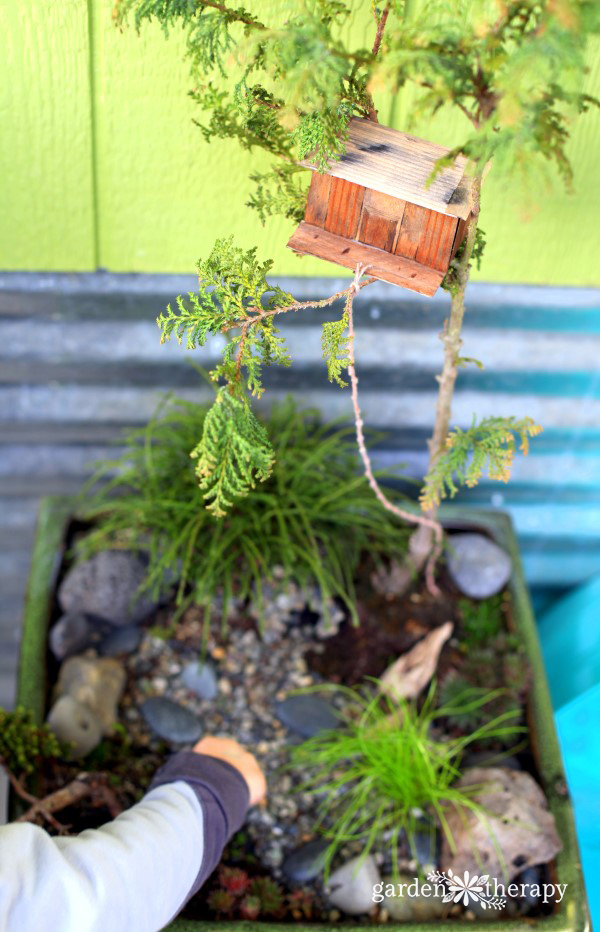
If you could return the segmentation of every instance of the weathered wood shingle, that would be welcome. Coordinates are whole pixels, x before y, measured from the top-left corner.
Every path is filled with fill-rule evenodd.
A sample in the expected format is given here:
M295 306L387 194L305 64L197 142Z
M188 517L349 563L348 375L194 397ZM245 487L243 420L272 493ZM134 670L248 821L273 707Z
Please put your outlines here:
M349 123L345 154L338 161L329 163L328 173L332 176L450 216L466 219L471 211L470 184L465 172L467 161L465 157L458 156L451 165L445 168L428 184L438 160L447 155L450 149L365 119L354 118ZM309 158L302 164L315 169Z

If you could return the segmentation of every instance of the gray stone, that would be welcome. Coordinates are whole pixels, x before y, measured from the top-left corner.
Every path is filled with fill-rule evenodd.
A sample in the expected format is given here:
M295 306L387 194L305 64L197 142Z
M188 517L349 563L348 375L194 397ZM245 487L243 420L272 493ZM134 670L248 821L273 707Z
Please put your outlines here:
M417 830L413 835L412 846L409 846L411 853L416 855L416 859L419 864L424 867L435 867L438 862L438 838L437 831L433 828L431 832L425 828Z
M142 632L139 627L132 625L127 625L122 627L114 629L101 643L99 647L99 653L105 656L112 656L120 654L129 654L136 650L140 643L142 638Z
M140 710L147 724L158 736L169 742L180 744L191 744L198 741L202 732L202 726L197 717L190 711L172 700L161 697L154 697L143 701Z
M91 647L97 647L106 636L113 630L113 626L105 620L94 616L81 613L69 613L62 616L51 629L49 635L49 645L52 652L58 660L64 660Z
M58 590L58 599L63 611L71 613L82 612L97 615L117 626L138 622L146 618L155 608L156 604L148 594L138 592L140 586L146 580L147 572L146 562L138 555L126 550L107 550L97 554L88 560L78 563L68 571Z
M97 657L75 656L64 661L60 669L55 692L57 698L68 695L78 702L85 704L93 711L101 723L104 734L110 734L117 719L117 707L125 685L125 672L121 664L116 659L108 657L95 658Z
M218 693L218 678L212 665L208 663L201 663L194 661L185 666L180 676L181 683L189 690L202 699L209 700L214 699Z
M92 709L85 703L79 702L71 696L66 695L59 698L54 704L47 718L47 723L56 735L60 742L69 747L68 756L74 758L80 758L85 756L89 753L100 743L102 736L102 724Z
M292 851L285 859L282 866L282 871L290 882L300 884L308 882L314 879L323 871L326 859L326 854L329 844L325 839L317 838Z
M52 652L58 660L62 660L87 648L91 644L92 630L87 618L84 614L80 613L64 614L49 631L49 645Z
M305 738L309 738L324 730L333 729L340 726L340 721L333 709L324 699L312 694L301 694L288 697L275 705L275 713L282 723Z
M442 896L424 896L419 891L421 885L414 876L400 875L396 878L388 877L382 881L384 894L393 886L395 896L385 896L382 906L389 914L391 919L398 922L425 922L442 918L449 908L444 904ZM402 895L398 895L399 891L399 884L403 884ZM410 891L410 895L406 895Z
M373 907L373 886L380 882L380 874L373 857L369 855L365 858L357 857L347 862L331 874L329 880L329 900L333 906L349 915L357 915L368 913Z
M486 599L500 592L509 581L512 571L512 564L509 555L486 536L476 533L455 534L449 538L446 549L448 570L455 584L464 595L476 599Z
M526 885L525 894L522 898L521 905L523 913L528 913L534 911L539 906L543 904L543 893L542 891L544 882L543 873L539 866L534 866L528 868L515 878L514 882L520 886ZM537 894L533 891L533 887L537 887Z

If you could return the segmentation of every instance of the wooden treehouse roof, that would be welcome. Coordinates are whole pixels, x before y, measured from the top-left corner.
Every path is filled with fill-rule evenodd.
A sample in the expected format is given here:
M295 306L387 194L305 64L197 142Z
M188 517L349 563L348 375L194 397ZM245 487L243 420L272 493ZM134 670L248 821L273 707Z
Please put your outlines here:
M457 157L452 165L440 172L428 187L427 183L437 161L451 151L446 148L365 119L353 118L350 122L345 154L338 161L330 163L328 174L438 212L466 220L471 210L471 186L469 178L464 175L467 159L462 156ZM307 159L303 164L314 170L315 166Z

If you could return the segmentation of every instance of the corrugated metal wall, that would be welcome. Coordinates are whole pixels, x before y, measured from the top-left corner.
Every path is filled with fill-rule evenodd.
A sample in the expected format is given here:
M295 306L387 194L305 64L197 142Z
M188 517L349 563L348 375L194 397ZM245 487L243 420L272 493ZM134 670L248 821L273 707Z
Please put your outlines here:
M145 422L166 390L203 401L209 394L177 344L161 346L154 318L178 292L194 288L194 279L167 276L25 275L0 275L0 583L2 590L0 623L4 632L13 631L10 650L3 650L2 669L15 661L21 600L37 501L42 494L77 490L94 460L111 453L124 428ZM459 373L453 422L466 427L474 414L530 415L544 426L544 433L533 441L531 455L517 458L511 484L485 483L460 495L461 502L509 509L516 524L530 584L541 587L566 587L600 572L600 290L474 285L469 289L463 353L484 362L484 372L472 367ZM365 290L357 300L357 363L366 424L387 431L387 442L375 451L378 464L403 463L407 477L421 477L426 465L425 443L431 428L437 374L441 367L441 344L437 338L448 306L446 295L424 300L392 287L378 284ZM334 318L337 308L289 315L282 325L294 362L292 369L272 369L265 403L291 392L328 416L350 416L349 393L329 384L320 354L320 322ZM341 280L286 279L283 284L298 298L323 297L343 287ZM220 338L191 358L209 367L219 355Z

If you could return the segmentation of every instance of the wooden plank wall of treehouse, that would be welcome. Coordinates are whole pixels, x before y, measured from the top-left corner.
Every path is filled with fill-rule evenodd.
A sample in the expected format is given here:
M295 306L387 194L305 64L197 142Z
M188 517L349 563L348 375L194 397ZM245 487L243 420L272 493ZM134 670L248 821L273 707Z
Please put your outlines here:
M261 229L254 212L244 206L255 189L248 175L269 170L270 160L256 149L247 154L233 141L217 140L207 145L194 121L202 116L188 94L192 82L183 57L186 37L176 28L166 38L159 26L146 23L139 37L135 29L116 30L111 16L115 0L66 0L62 3L33 0L0 5L0 27L7 40L0 71L5 100L0 116L0 175L3 179L0 238L0 269L90 271L100 267L115 272L192 273L199 256L206 256L216 237L232 234L242 246L258 245L260 257L273 257L278 275L335 276L335 268L326 269L317 258L298 259L285 247L294 225L277 216ZM492 171L486 182L482 221L488 243L479 281L600 286L597 218L600 211L600 175L596 165L600 134L600 113L593 110L575 123L569 151L575 174L575 194L570 196L558 181L548 191L544 163L525 187L512 180L509 185ZM463 115L445 108L429 121L410 125L415 109L412 94L376 95L382 123L452 146L465 136ZM591 47L584 91L600 97L600 49L597 43ZM364 45L364 25L358 21L351 26L357 49Z

